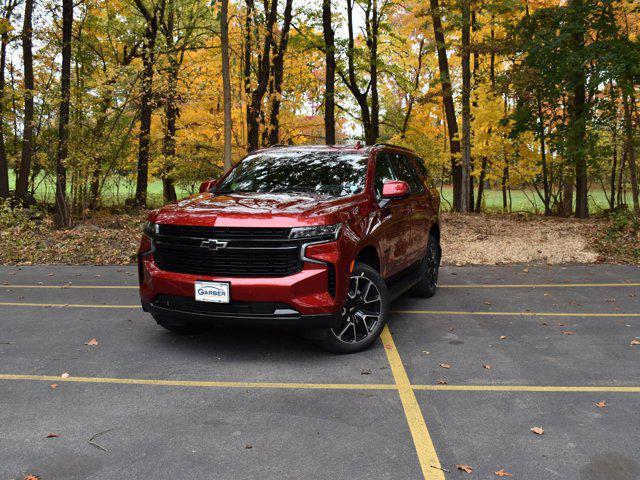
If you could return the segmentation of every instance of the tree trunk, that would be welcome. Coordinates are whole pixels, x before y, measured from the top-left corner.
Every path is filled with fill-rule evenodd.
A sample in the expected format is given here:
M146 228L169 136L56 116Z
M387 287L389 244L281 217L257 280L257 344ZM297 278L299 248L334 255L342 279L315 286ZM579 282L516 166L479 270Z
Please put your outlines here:
M567 178L564 183L563 188L563 208L562 206L564 216L571 216L573 209L573 183L571 179Z
M323 6L322 13L324 44L325 62L325 87L324 110L325 142L328 146L336 143L335 122L335 73L336 69L335 52L335 34L332 25L332 19L331 0L323 0Z
M157 38L158 24L157 12L152 13L148 12L144 15L146 19L142 57L143 66L142 79L142 90L140 112L140 120L136 190L134 202L137 206L146 206L148 181L148 169L150 156L151 132L151 124L153 109L153 83L155 56L155 46Z
M488 164L488 157L483 155L482 159L481 170L478 183L478 190L475 208L475 213L481 213L482 209L482 202L484 189L486 178L486 172Z
M374 144L378 141L379 135L379 113L380 107L379 103L378 82L378 48L379 26L378 5L377 0L372 0L371 4L372 6L370 27L368 27L370 34L367 40L370 50L370 74L371 96L371 128L369 144Z
M570 106L569 132L567 140L567 158L575 167L576 200L575 217L580 219L589 217L588 204L588 189L587 166L585 149L586 129L586 107L585 74L583 66L579 65L571 75L571 81L573 88ZM578 52L584 49L584 27L581 21L580 28L575 30L571 35L574 51ZM569 0L568 7L574 9L576 16L582 16L582 0Z
M222 77L223 83L223 97L224 119L224 143L223 164L225 172L231 169L232 165L232 136L231 94L230 71L229 44L228 19L228 6L229 0L222 0L221 5L221 16L220 20L221 28Z
M1 35L0 54L0 198L9 198L8 161L6 151L4 133L4 99L6 82L5 78L6 56L6 51L9 40L9 33L5 27ZM15 2L11 1L5 7L3 18L6 24L10 24L12 13L15 6Z
M462 94L461 98L462 104L462 158L461 199L459 211L464 213L469 211L469 201L471 150L471 113L470 104L471 82L470 55L470 29L471 23L470 0L462 0L462 48L461 55L462 77Z
M168 202L176 201L177 197L173 180L171 174L176 155L176 124L178 113L177 97L178 79L180 64L175 48L174 33L175 17L174 0L169 0L167 4L166 21L162 30L164 34L167 50L167 60L168 64L167 73L167 92L164 106L166 123L162 145L162 153L164 160L164 167L162 172L163 194L164 200Z
M623 103L625 119L626 148L629 167L632 191L632 199L635 213L640 212L639 195L638 178L637 174L636 155L633 136L633 132L634 128L631 110L630 101L635 101L632 95L623 94Z
M268 145L274 145L280 143L279 118L279 114L281 103L283 78L284 74L284 58L288 43L289 31L292 19L292 0L286 0L282 30L280 41L275 52L272 64L272 74L271 78L272 86L272 96L270 103L269 121L270 120L268 140Z
M62 35L61 93L59 124L58 133L59 139L57 152L56 171L55 219L56 227L61 228L68 228L70 221L70 213L66 197L66 168L65 164L68 153L68 142L69 134L68 130L70 111L71 53L73 14L73 0L63 0Z
M259 121L263 114L262 102L267 89L270 74L271 52L273 41L273 30L277 15L277 0L271 0L271 4L265 1L266 15L266 29L262 53L259 57L259 62L257 72L257 85L255 89L251 90L251 31L253 23L254 0L246 0L247 18L245 25L245 89L249 98L247 106L247 150L251 152L259 147Z
M436 44L443 100L449 138L452 170L453 196L453 211L460 211L462 199L462 165L458 158L460 154L460 142L458 138L458 129L452 93L447 54L447 48L445 43L444 32L440 16L438 0L430 0L434 33Z
M543 180L543 197L545 213L545 216L549 216L552 214L550 204L551 199L550 188L548 178L548 172L546 156L546 137L544 125L544 120L540 96L538 93L537 101L539 124L539 137L541 153L541 161Z
M34 112L33 93L34 87L33 64L32 39L32 26L33 0L25 0L22 40L24 79L24 86L25 88L24 97L23 135L22 144L21 159L16 182L15 195L16 199L24 201L28 193L29 179L31 167L33 142L33 122Z

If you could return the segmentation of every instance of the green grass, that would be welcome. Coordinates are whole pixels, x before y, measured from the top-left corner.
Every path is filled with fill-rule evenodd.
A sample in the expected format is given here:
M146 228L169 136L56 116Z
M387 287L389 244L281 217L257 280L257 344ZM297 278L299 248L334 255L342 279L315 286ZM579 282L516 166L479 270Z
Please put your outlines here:
M115 179L107 183L103 189L102 198L102 204L109 206L122 206L127 198L132 198L135 191L135 181L126 181L121 179L116 183ZM511 197L512 212L522 211L533 213L540 213L544 211L543 204L534 190L511 190ZM55 188L52 179L41 175L37 180L36 199L43 202L52 203L54 199ZM485 190L483 195L484 201L484 210L488 212L502 212L502 190ZM148 187L148 206L157 207L164 203L162 196L163 191L161 180L151 178ZM600 189L592 189L589 193L589 203L590 209L593 213L609 208L605 193ZM452 189L449 185L442 189L443 200L442 205L444 210L449 210L452 202ZM176 187L178 198L184 198L190 194L189 189L178 186ZM15 174L10 170L10 184L12 189L15 182ZM630 194L626 201L631 202Z

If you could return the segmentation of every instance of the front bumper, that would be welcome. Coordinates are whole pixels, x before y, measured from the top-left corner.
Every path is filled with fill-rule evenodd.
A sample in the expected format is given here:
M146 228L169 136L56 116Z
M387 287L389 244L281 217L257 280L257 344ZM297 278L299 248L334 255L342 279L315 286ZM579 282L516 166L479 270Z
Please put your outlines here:
M177 325L187 322L203 322L239 324L246 323L298 327L303 328L325 328L338 326L340 317L340 302L328 292L329 268L324 264L305 262L302 270L292 275L284 277L239 278L233 277L217 277L202 275L178 273L161 270L155 264L151 253L139 255L140 295L143 308L163 323L172 322ZM225 281L231 284L230 295L232 301L228 304L214 304L194 301L194 285L195 281Z
M257 312L247 304L241 304L239 309L237 304L223 304L232 308L219 309L213 308L209 310L205 307L217 307L221 304L205 304L194 307L194 301L186 297L173 297L168 300L166 296L162 296L151 303L143 304L143 310L150 312L157 322L166 325L182 325L186 323L244 324L287 327L307 329L332 328L338 327L340 323L340 315L336 313L322 314L311 314L303 315L296 311L283 305L274 304L270 302L263 302L276 306L268 312Z

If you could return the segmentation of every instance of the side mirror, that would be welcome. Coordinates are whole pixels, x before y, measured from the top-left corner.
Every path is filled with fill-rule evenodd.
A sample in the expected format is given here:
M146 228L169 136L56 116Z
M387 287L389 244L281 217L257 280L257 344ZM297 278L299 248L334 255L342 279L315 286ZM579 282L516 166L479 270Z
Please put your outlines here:
M409 186L407 182L404 181L388 180L384 182L382 192L382 199L395 199L404 197L409 194Z
M209 192L212 188L217 182L217 180L213 179L209 179L208 181L202 182L199 189L199 193Z

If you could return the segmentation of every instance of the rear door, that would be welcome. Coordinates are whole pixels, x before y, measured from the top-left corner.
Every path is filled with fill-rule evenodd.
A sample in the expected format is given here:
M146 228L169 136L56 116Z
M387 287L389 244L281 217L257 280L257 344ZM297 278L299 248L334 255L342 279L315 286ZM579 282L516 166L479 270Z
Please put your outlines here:
M429 179L427 170L422 159L415 157L409 157L409 162L413 170L419 181L421 190L416 194L416 201L413 206L412 219L412 232L414 232L414 240L418 249L418 254L420 259L425 253L430 229L435 220L437 200L434 197L435 190L431 188L431 180Z
M411 198L395 199L386 202L382 202L382 188L385 181L390 180L404 180L399 178L392 166L392 154L385 152L377 153L374 183L376 200L382 205L379 212L378 242L380 246L382 275L385 279L409 266L410 249L412 243L411 230Z

